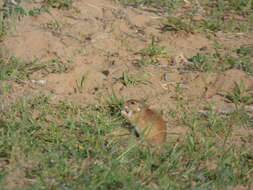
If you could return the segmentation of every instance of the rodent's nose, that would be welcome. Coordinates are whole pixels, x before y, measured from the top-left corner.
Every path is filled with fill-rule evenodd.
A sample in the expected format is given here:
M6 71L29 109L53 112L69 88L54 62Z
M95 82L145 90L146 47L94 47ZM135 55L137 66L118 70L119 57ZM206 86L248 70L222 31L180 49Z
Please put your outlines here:
M121 110L121 114L123 115L127 115L126 111L125 110Z
M123 109L122 111L121 109L121 114L125 115L125 116L129 114L129 110L125 109Z
M123 109L125 110L123 110L121 111L128 114L130 112L126 109Z

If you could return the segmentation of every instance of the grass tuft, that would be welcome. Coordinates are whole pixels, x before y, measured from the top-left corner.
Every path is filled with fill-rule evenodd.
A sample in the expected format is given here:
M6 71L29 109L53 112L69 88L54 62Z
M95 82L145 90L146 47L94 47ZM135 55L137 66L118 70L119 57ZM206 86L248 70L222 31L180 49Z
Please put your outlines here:
M0 65L2 69L0 71L0 80L10 80L17 81L22 80L29 79L30 75L31 75L36 72L42 72L43 75L46 75L50 73L59 73L66 72L69 70L69 66L61 61L59 58L55 58L45 62L40 62L36 60L32 61L26 61L11 57L12 58L4 59L5 58L0 59Z
M63 9L68 9L72 8L73 1L71 0L44 0L44 4L48 6L50 6L54 8Z

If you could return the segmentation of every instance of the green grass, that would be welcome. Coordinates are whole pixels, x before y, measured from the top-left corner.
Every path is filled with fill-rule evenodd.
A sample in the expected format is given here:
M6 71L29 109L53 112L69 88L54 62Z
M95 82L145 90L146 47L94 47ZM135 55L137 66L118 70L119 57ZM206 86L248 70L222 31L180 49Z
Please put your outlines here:
M165 20L164 25L162 28L163 31L176 31L174 32L184 31L188 33L193 33L195 29L194 30L194 26L190 22L188 23L184 21L185 17L188 17L186 16L182 16L178 17L169 17Z
M164 0L117 0L117 2L120 2L126 5L132 5L136 7L143 6L147 6L163 10L168 11L169 11L179 6L182 2L182 0L174 0L170 1Z
M10 93L12 89L12 85L10 84L6 84L2 83L2 85L0 82L0 95L6 95Z
M0 72L0 80L13 80L24 79L28 77L28 72L31 67L33 67L34 63L35 62L28 62L22 61L18 59L14 58L9 58L11 59L1 59L0 62L1 68L2 68Z
M237 49L228 50L224 48L221 44L217 44L217 42L215 42L213 52L206 52L204 53L200 52L188 59L192 64L187 65L186 69L197 71L204 72L223 71L231 69L238 69L246 72L250 74L251 75L253 75L253 65L252 48L252 44L248 45L242 46Z
M161 57L165 57L166 55L166 48L163 46L161 46L154 41L154 39L152 39L151 43L145 48L142 49L137 52L140 56L141 57L135 60L134 60L133 64L140 66L157 65L161 64L160 63L159 58Z
M44 5L54 7L52 8L64 9L68 9L72 8L72 5L73 1L71 0L44 0Z
M83 107L72 103L64 102L52 105L48 96L41 95L21 99L1 112L0 132L0 160L8 164L1 168L1 179L0 184L4 186L8 179L25 182L21 189L116 189L152 189L157 186L161 189L220 189L238 185L248 185L252 182L253 170L253 151L242 145L233 145L228 141L235 126L231 127L231 123L235 122L235 117L231 115L224 117L211 113L205 117L197 115L193 112L186 112L182 118L182 123L188 130L185 136L180 137L180 143L168 137L168 142L162 151L156 152L151 148L139 145L134 136L129 136L126 140L108 139L108 135L113 130L123 125L124 121L119 112L122 104L122 100L113 96L98 105ZM20 175L10 178L13 171L20 171ZM240 122L237 117L237 123L246 127L248 122ZM252 137L248 139L252 141Z
M231 68L235 68L246 72L250 74L251 75L253 75L253 65L252 48L252 44L249 46L242 46L238 49L235 50L236 54L236 56L231 56L229 55L225 56L224 62L229 64L230 65L229 69Z
M16 5L11 5L4 7L0 7L0 40L5 36L13 29L15 29L16 22L25 16L33 16L38 15L43 12L47 11L47 9L43 7L38 8L34 8L29 10L22 6L18 4Z
M69 66L67 63L63 63L58 57L54 58L45 62L40 62L36 60L34 61L26 61L22 60L12 57L13 58L3 59L5 58L0 59L0 68L1 66L0 75L0 80L10 80L17 81L22 80L29 79L30 75L31 75L36 72L40 72L44 75L48 75L50 73L59 73L66 72L69 70Z
M233 32L247 32L253 30L253 4L251 0L223 0L207 1L209 0L201 1L186 1L189 3L179 0L175 0L171 1L165 0L146 0L148 1L140 0L118 0L125 5L129 5L137 7L141 5L144 6L153 7L162 10L168 14L167 19L165 19L164 25L162 28L163 31L184 31L188 33L191 33L199 31L207 31L216 32L220 31ZM184 12L176 17L173 15L180 9ZM202 19L195 19L196 15L201 15ZM200 9L204 10L206 12L201 14ZM188 8L183 7L188 3Z
M188 60L191 62L193 62L193 64L189 65L188 68L192 70L199 71L203 72L214 71L215 67L212 57L211 58L208 54L202 53L197 53L197 54Z
M88 76L88 74L84 74L84 76L83 74L81 78L78 82L78 80L76 80L76 86L74 88L74 92L77 93L83 93L83 90L85 86L86 80Z
M249 102L251 98L251 96L246 95L247 90L245 85L243 81L242 80L238 83L235 83L235 85L232 91L233 92L227 92L225 96L229 101L233 103L237 106L241 104L245 104L249 103Z
M145 84L143 77L139 74L141 73L133 74L129 74L125 72L124 71L122 75L121 79L122 77L122 82L125 86L129 86L133 85L134 86L140 84Z
M203 16L202 20L195 22L194 27L197 30L207 30L215 32L219 31L234 32L245 32L252 31L253 27L252 23L253 15L253 11L252 9L253 5L251 0L242 0L236 1L232 0L232 1L228 0L222 1L224 0L219 0L215 1L199 1L201 7L203 7L206 12L206 13L201 15ZM187 22L191 22L191 20Z

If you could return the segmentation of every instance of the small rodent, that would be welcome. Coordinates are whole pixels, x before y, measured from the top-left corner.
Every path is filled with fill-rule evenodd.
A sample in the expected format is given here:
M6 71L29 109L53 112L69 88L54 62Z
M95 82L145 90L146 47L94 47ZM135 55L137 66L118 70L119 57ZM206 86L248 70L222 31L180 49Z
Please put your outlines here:
M138 136L143 136L147 139L159 144L165 142L166 138L166 122L165 122L160 114L148 108L148 106L142 102L137 100L131 99L127 101L126 101L121 112L124 117L135 127L135 130Z

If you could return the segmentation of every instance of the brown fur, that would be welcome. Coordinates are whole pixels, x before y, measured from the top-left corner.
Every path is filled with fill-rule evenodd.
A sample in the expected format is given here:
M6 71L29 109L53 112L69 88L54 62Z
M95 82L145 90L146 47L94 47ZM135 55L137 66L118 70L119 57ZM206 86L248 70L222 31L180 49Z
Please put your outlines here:
M126 102L123 108L122 113L129 121L131 124L135 126L135 129L137 133L141 136L143 136L149 140L150 140L157 143L161 143L165 142L166 138L166 123L163 119L161 115L154 111L148 108L148 106L141 102L140 101L131 99Z

